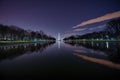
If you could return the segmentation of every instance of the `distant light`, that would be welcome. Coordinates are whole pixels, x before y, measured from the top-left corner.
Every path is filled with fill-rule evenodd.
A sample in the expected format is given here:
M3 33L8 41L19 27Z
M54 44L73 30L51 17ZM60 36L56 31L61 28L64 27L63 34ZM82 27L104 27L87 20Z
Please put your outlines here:
M37 38L34 38L35 43L37 40L38 42Z
M93 44L93 41L91 43L93 47L94 42Z
M95 44L98 46L99 46L99 43Z
M37 46L37 43L35 43L34 46Z
M9 38L7 40L11 41L13 39Z
M111 40L115 40L115 38L111 38Z

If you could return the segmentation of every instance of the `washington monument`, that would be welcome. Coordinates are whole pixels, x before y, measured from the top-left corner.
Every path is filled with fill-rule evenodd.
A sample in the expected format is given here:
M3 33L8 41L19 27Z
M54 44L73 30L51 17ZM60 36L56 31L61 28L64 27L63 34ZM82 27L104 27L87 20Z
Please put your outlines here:
M60 35L60 33L58 33L58 41L60 41L61 40Z

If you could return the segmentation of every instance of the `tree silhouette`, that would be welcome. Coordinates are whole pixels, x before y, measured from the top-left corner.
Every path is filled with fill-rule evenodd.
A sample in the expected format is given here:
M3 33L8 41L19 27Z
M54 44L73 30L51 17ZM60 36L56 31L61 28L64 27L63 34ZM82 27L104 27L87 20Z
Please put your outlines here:
M36 40L34 39L38 40L36 41L44 39L45 40L55 40L55 38L50 36L49 36L42 31L35 31L37 32L30 30L25 30L16 26L8 26L0 24L0 40Z
M98 39L100 40L107 39L111 40L109 39L120 39L120 18L116 19L115 19L108 22L105 30L98 32L89 33L82 35L72 35L63 39L64 41L67 40L77 40L82 39L80 40L85 39L92 39L97 40L95 39L99 40ZM77 36L79 37L76 37Z

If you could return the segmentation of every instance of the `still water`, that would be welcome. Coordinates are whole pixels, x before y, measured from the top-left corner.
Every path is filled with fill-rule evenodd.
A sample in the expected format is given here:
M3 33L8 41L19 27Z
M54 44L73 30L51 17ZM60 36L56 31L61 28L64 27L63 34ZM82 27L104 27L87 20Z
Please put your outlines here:
M59 42L54 42L48 43L44 42L40 43L30 43L18 44L0 45L0 75L5 78L8 77L6 78L13 76L13 77L30 76L42 76L46 77L51 76L60 76L77 77L82 78L80 77L85 77L107 78L113 78L115 79L120 73L120 42L76 42L78 43L73 42L69 42L65 43L62 41L57 41Z

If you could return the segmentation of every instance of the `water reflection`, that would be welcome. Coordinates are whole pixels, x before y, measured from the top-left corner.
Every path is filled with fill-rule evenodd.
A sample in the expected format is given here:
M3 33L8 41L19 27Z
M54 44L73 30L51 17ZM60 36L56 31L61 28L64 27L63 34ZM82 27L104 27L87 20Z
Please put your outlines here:
M76 53L84 53L87 54L87 53L92 56L93 53L95 55L95 54L100 56L101 55L101 56L106 56L106 57L109 56L107 54L101 51L95 51L95 50L85 49L85 50L75 50L74 52L76 52ZM89 52L89 53L88 52Z
M29 43L17 44L5 45L1 45L0 48L0 61L6 59L12 59L18 56L22 55L26 53L33 53L34 52L41 53L49 46L55 43L56 42L43 42L39 43Z
M60 50L61 45L61 41L56 42L58 43L58 47Z
M99 59L87 56L78 54L76 53L73 54L76 55L81 58L85 60L87 60L95 63L99 63L99 64L107 66L113 68L120 70L120 64L113 63L113 62L102 59Z
M106 47L109 48L109 44L110 43L106 42Z
M75 42L77 43L73 42L66 42L66 44L68 44L72 46L76 46L80 49L77 50L74 50L75 55L76 55L83 59L88 60L88 61L97 63L108 66L113 68L120 69L120 46L119 48L120 44L119 42Z

